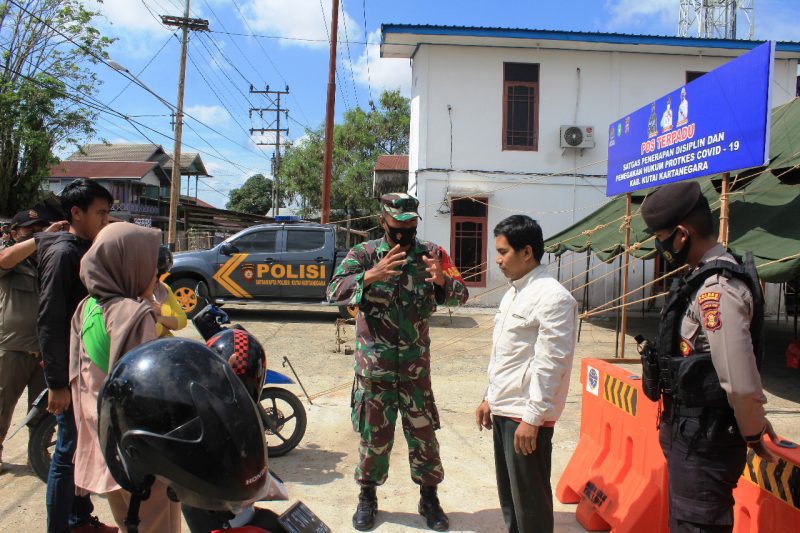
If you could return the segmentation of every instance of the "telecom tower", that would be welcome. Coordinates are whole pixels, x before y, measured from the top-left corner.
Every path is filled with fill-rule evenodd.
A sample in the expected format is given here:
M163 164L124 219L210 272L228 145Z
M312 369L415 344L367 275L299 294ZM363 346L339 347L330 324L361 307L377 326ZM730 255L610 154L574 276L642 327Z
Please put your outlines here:
M737 21L746 23L746 32L739 32L742 38L750 40L754 39L755 17L754 5L756 0L680 0L679 37L688 37L737 39Z

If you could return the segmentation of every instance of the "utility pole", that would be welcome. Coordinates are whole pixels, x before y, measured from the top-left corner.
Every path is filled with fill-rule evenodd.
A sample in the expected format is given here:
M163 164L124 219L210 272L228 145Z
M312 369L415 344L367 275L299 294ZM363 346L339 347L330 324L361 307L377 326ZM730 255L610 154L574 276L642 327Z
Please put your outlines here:
M332 0L330 39L329 73L327 91L325 132L325 141L321 201L321 224L327 224L330 220L330 199L332 164L334 112L335 102L335 76L337 55L336 51L337 45L339 0Z
M180 191L181 164L180 166L183 116L184 89L188 35L189 30L196 31L208 31L209 27L208 20L189 18L190 10L190 0L186 0L185 4L184 17L161 15L163 25L178 27L182 30L181 52L179 70L177 106L175 120L175 137L170 195L168 231L168 245L174 252L177 238L177 221Z
M279 190L278 173L280 168L281 148L281 132L285 132L288 137L288 128L281 128L281 114L283 112L288 122L288 109L281 107L281 95L289 95L289 89L288 84L283 91L271 91L268 84L264 91L256 90L251 84L249 94L263 94L272 100L269 95L276 95L275 108L250 108L249 112L251 120L254 112L258 114L263 121L263 112L276 112L276 120L270 123L268 128L250 128L250 134L259 133L276 133L275 142L257 142L256 144L260 146L275 146L274 159L274 163L272 171L273 179L272 203L274 216L279 215Z

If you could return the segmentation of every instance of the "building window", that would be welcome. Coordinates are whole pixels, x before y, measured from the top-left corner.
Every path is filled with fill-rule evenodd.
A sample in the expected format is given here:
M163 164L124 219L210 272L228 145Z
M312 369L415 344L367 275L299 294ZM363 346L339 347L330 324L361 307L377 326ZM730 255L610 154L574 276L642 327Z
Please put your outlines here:
M453 261L461 273L467 286L486 287L487 253L486 243L487 233L487 198L459 198L452 201L451 227L451 240L450 247Z
M689 84L688 83L693 81L705 74L706 74L706 72L698 71L686 71L685 83Z
M534 151L538 150L538 118L539 96L539 65L523 63L504 63L503 108L503 150L523 150Z

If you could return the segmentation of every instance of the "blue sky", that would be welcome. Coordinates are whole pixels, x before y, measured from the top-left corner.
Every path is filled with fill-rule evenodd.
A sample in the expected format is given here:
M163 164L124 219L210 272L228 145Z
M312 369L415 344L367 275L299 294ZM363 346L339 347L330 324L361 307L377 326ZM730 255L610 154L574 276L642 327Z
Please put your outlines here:
M294 140L303 135L305 127L318 127L324 122L328 58L327 27L330 22L330 0L191 0L191 17L208 19L212 32L191 35L187 65L185 110L204 124L188 119L184 131L184 151L199 151L214 178L200 181L199 198L223 208L229 191L255 172L269 174L272 149L257 148L247 129L270 126L248 116L248 108L270 106L263 96L249 95L249 84L281 90L288 84L291 94L280 103L289 109L289 137ZM385 88L399 88L407 95L411 69L407 60L379 59L380 24L385 23L438 24L677 35L679 0L507 0L495 2L467 0L340 0L339 46L336 115L357 104L363 108ZM118 39L108 54L168 102L176 102L180 45L172 30L161 25L157 15L182 15L184 0L86 0L102 13L100 30ZM157 142L172 152L170 121L167 108L151 95L108 67L100 66L98 72L103 82L97 99L153 129L140 128L147 138L122 119L106 115L97 122L98 135L94 142ZM800 41L800 27L796 23L800 8L798 0L757 0L756 5L756 38Z

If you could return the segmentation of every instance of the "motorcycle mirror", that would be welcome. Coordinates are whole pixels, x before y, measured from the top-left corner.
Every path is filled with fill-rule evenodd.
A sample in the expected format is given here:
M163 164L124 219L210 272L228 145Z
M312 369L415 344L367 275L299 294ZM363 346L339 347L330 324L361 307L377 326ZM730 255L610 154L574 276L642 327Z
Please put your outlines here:
M207 301L209 300L209 294L208 289L205 283L199 282L195 288L195 292L200 299Z

